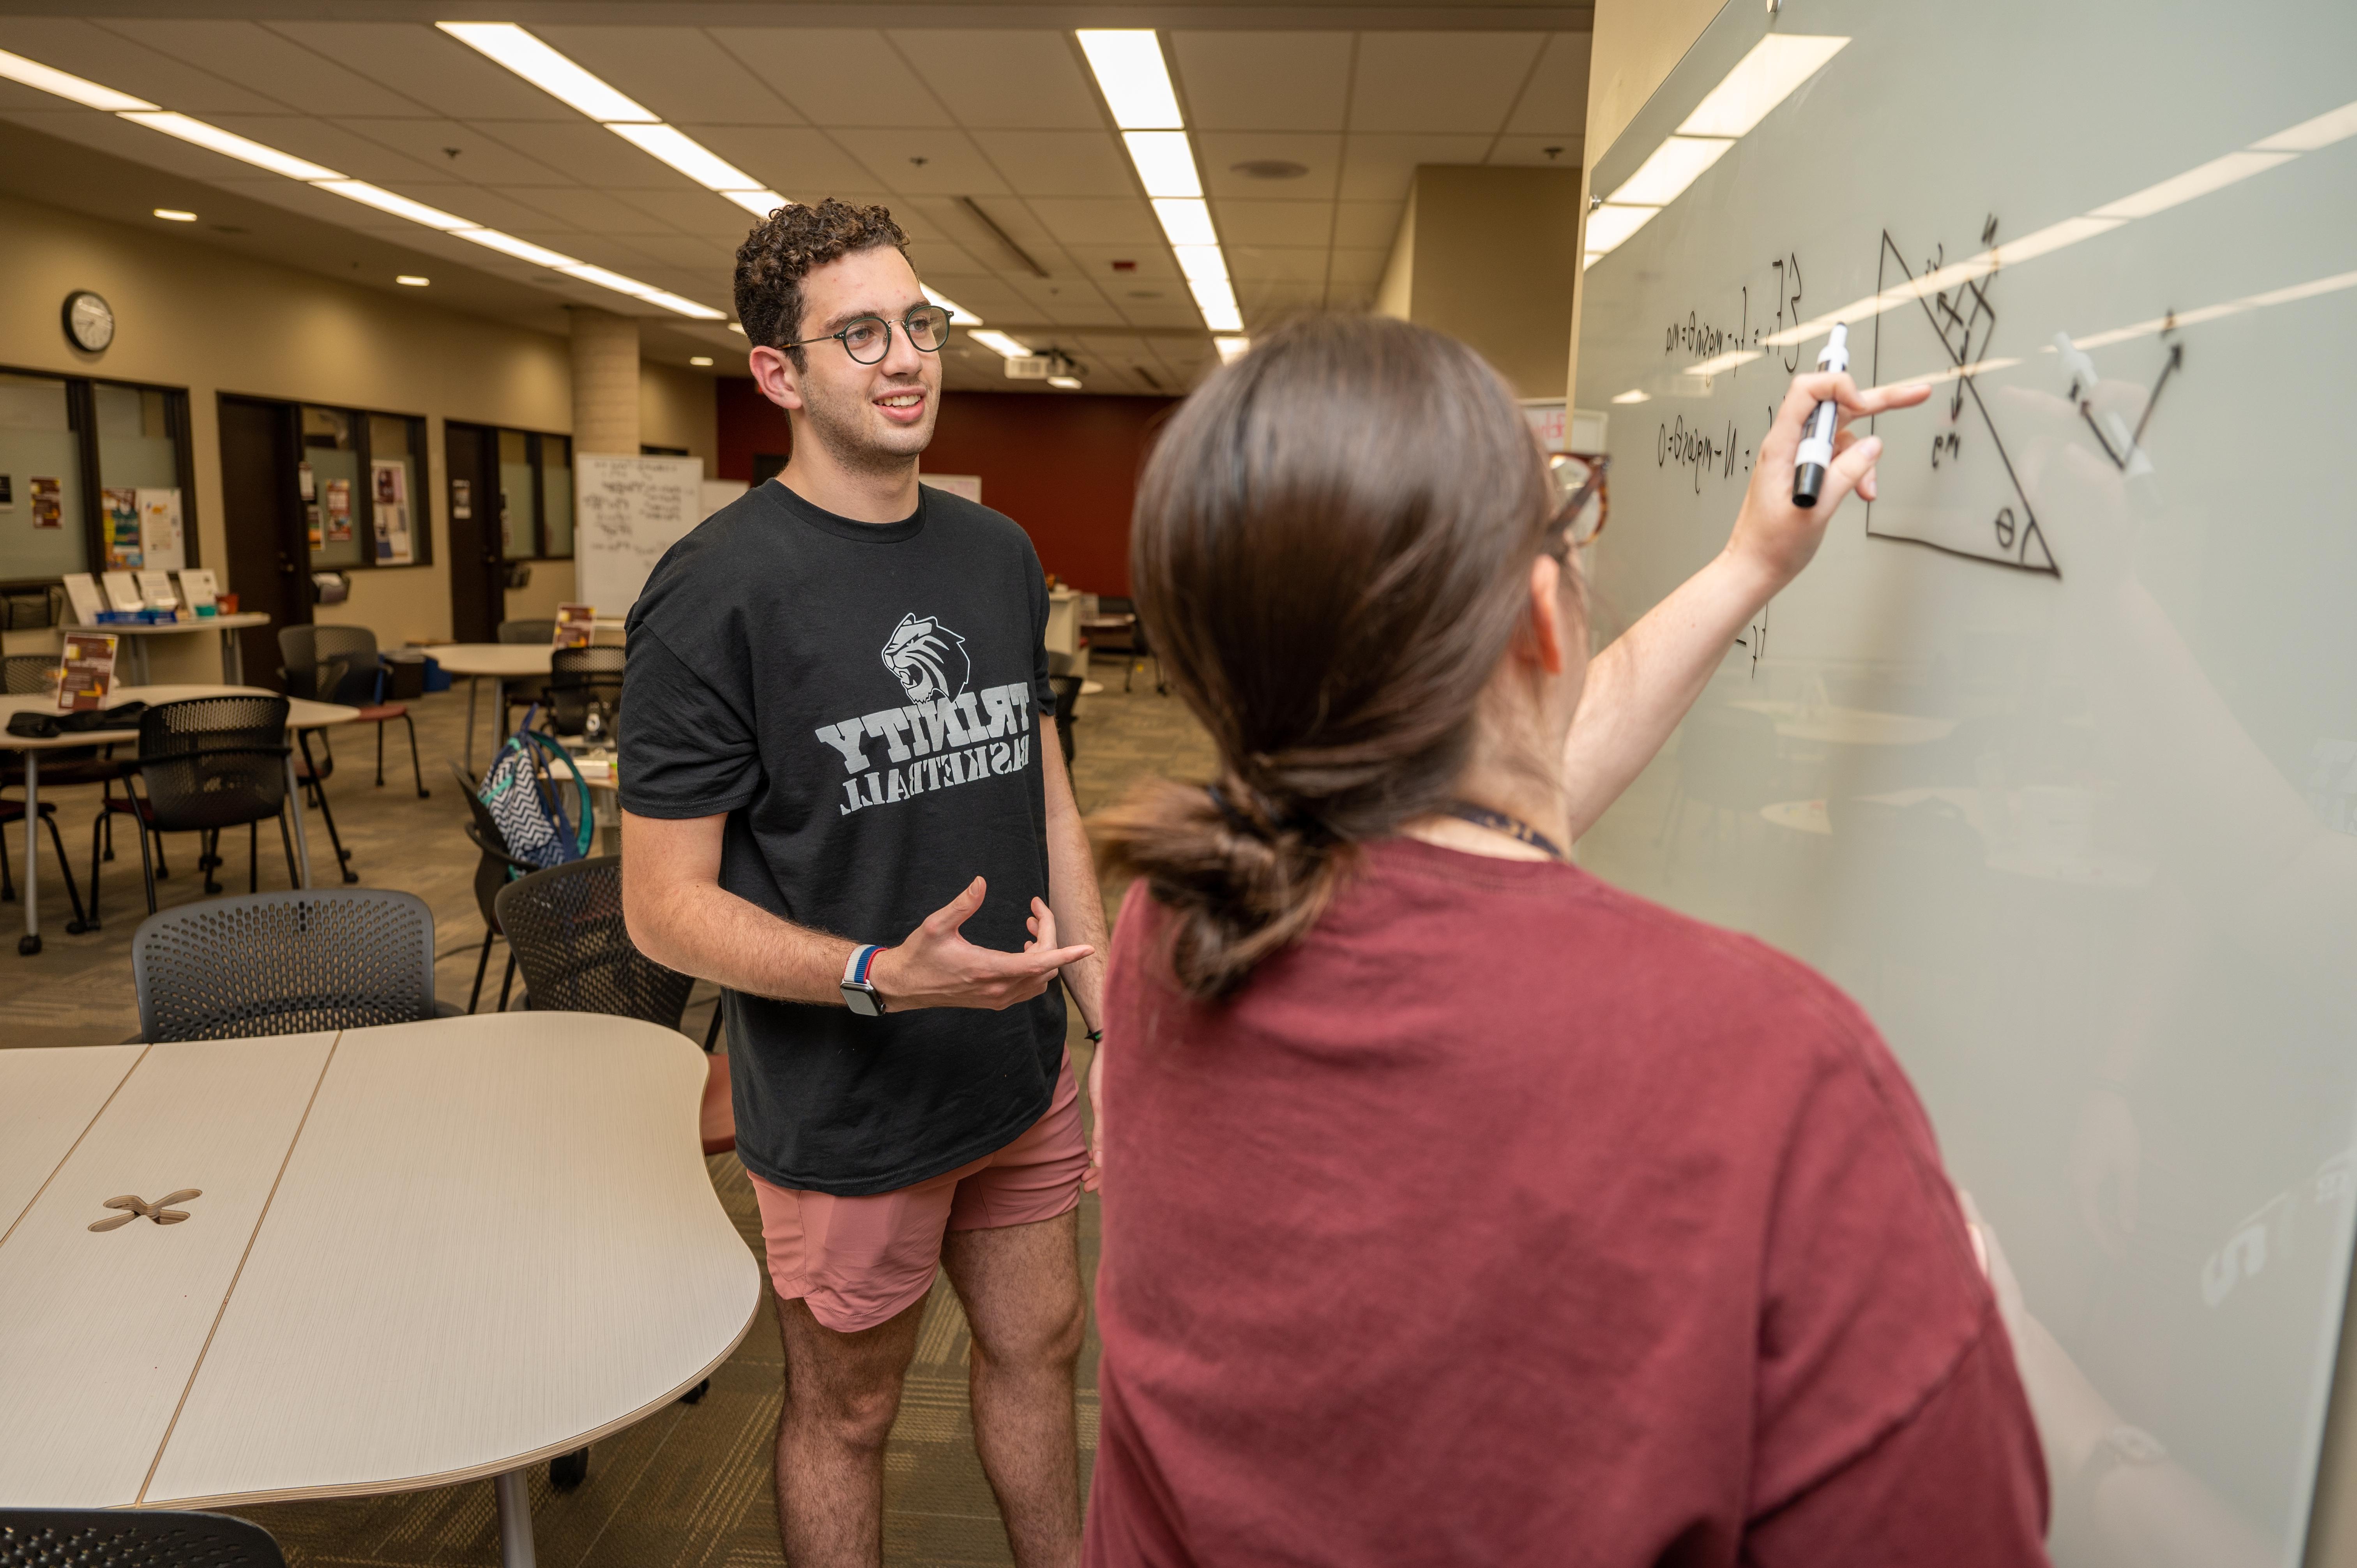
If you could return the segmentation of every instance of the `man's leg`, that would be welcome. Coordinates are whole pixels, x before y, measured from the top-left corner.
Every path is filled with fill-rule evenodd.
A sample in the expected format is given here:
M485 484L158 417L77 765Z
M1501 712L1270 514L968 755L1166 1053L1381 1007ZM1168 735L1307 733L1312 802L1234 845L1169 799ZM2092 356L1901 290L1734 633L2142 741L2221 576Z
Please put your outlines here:
M777 1451L777 1492L781 1538L787 1561L796 1568L879 1568L882 1555L881 1506L883 1458L924 1309L923 1297L876 1326L849 1334L829 1329L814 1318L805 1299L783 1299L777 1303L787 1371Z
M963 1304L973 1334L970 1380L977 1451L999 1505L1015 1562L1022 1568L1070 1568L1078 1563L1081 1536L1074 1410L1075 1368L1083 1336L1086 1311L1077 1257L1077 1213L1068 1211L1055 1218L1001 1228L952 1230L943 1240L942 1262Z

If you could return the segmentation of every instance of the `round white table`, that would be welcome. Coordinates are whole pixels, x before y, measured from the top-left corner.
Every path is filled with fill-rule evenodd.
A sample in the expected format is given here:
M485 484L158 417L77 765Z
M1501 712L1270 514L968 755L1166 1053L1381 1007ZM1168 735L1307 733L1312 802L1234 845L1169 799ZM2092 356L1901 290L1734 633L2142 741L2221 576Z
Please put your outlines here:
M38 909L39 798L38 793L38 758L42 752L100 746L134 744L139 739L135 723L129 727L37 738L7 734L5 725L16 711L56 712L54 698L45 693L0 696L0 747L21 752L25 761L26 870L23 893L25 929L19 942L19 955L30 956L42 950ZM225 695L279 695L261 689L225 685L170 684L121 687L109 693L107 706L137 700L154 705L180 700ZM358 708L290 698L289 730L320 729L356 720ZM303 886L313 885L301 796L291 749L284 763L286 790Z
M135 684L149 680L148 639L152 638L213 631L221 637L221 669L225 680L233 685L242 683L242 651L237 630L270 624L270 615L255 611L167 623L115 624L73 628L101 635L116 635L127 639L121 646L130 657L124 677Z
M505 721L507 683L510 680L547 676L552 671L553 644L455 643L427 646L421 650L450 675L469 677L465 756L468 772L473 772L473 749L478 691L483 678L495 681L498 699L493 720L495 728Z
M535 1550L525 1481L531 1467L662 1411L722 1364L751 1326L760 1300L759 1267L713 1192L697 1127L707 1063L692 1040L645 1021L576 1013L515 1013L264 1038L0 1051L0 1374L10 1418L0 1425L0 1504L21 1507L181 1509L379 1494L490 1478L495 1482L503 1564L531 1568ZM90 1230L119 1193L156 1201L189 1188L178 1222Z

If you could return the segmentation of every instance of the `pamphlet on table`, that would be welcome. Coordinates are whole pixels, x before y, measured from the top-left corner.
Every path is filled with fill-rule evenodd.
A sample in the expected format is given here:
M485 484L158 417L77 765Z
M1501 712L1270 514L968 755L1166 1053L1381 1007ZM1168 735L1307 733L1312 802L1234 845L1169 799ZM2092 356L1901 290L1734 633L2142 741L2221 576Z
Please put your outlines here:
M59 712L88 711L102 707L113 682L118 639L113 634L70 633L65 636L62 666L63 674L56 694Z

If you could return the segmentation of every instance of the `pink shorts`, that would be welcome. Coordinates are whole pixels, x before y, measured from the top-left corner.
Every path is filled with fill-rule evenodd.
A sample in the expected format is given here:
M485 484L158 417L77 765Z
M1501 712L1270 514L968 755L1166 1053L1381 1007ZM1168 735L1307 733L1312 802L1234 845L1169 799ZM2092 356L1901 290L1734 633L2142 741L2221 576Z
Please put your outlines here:
M1010 1227L1057 1218L1077 1208L1089 1159L1079 1111L1077 1083L1067 1055L1047 1112L1010 1144L992 1154L912 1187L859 1197L784 1188L748 1173L757 1195L770 1278L779 1298L806 1300L814 1317L827 1328L848 1334L881 1325L924 1296L933 1284L945 1231Z

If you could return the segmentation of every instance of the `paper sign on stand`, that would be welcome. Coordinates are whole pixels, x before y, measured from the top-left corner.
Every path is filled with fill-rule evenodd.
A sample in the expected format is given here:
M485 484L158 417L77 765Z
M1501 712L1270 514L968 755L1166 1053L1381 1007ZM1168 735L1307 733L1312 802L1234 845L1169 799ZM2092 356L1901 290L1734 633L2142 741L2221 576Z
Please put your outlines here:
M562 649L586 648L591 645L594 635L595 607L587 604L565 603L560 605L554 627L552 647Z
M200 615L215 613L218 590L214 575L210 569L188 568L179 572L179 585L182 601L188 607Z
M144 601L132 572L125 570L111 570L104 573L102 580L111 609L125 613L135 613L144 607Z
M58 690L57 705L59 712L87 711L102 707L113 682L118 639L113 634L69 633L65 638L62 662L62 677Z
M169 610L177 609L178 601L169 573L162 570L143 569L134 574L145 607Z
M98 618L106 607L96 580L91 573L64 574L63 582L77 624L87 627L99 625Z

